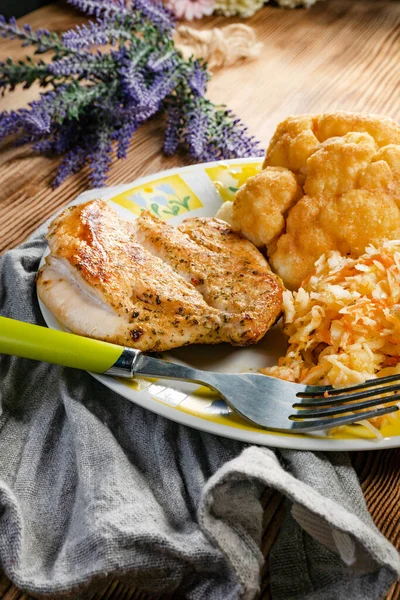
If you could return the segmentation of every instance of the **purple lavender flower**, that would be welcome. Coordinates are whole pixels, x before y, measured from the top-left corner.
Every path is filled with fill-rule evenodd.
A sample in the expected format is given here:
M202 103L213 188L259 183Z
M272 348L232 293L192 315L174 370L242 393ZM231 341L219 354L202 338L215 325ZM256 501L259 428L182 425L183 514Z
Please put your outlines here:
M129 100L137 103L140 107L146 105L149 99L149 91L146 85L146 82L142 70L137 68L133 62L128 62L126 66L120 67L119 72L121 76L121 83L123 91Z
M127 118L125 122L121 126L113 135L113 140L117 141L117 158L121 159L126 158L128 149L133 135L138 128L139 124L135 118Z
M6 137L17 134L18 132L22 131L25 136L25 141L32 141L37 138L50 131L50 118L46 112L37 107L33 106L32 110L22 109L18 111L4 112L0 114L0 140Z
M98 186L103 185L109 169L114 145L119 158L125 157L132 137L139 126L157 113L164 111L167 115L164 152L172 155L181 145L195 161L246 156L259 153L257 142L249 135L241 122L227 110L219 109L204 97L209 75L201 61L185 61L175 47L171 34L174 23L171 13L157 0L68 0L70 4L97 18L95 22L72 29L59 37L54 33L43 30L33 31L29 25L19 27L14 19L7 21L0 16L0 36L20 39L24 45L34 45L37 53L49 51L53 54L49 61L34 61L31 57L15 64L10 58L0 63L0 88L13 90L16 85L30 86L34 81L52 88L26 109L0 113L0 139L10 135L16 136L20 143L32 142L34 151L64 155L55 181L56 185L89 162L91 184ZM109 44L111 48L93 53L92 49Z
M247 134L247 130L238 119L236 123L224 128L222 134L227 142L222 149L232 157L240 157L261 156L263 153L259 146L259 142L254 137Z
M90 22L86 25L78 26L74 29L69 30L63 34L61 39L64 47L77 51L94 47L102 46L108 44L114 44L118 41L129 40L132 38L132 26L134 22L133 15L121 17L117 14L101 19L97 19L96 22Z
M5 111L0 114L0 140L18 133L21 127L20 124L20 118L18 112L14 111L9 112Z
M166 73L160 73L156 75L149 89L149 95L152 103L157 107L157 111L160 106L162 102L175 86L177 81L179 80L179 73L178 69L174 69Z
M233 119L222 114L219 116L217 128L220 129L215 141L214 139L208 144L207 150L208 156L207 160L214 160L226 158L238 158L254 156L261 156L263 153L260 148L259 143L254 137L247 134L247 128L237 119ZM218 140L218 144L215 142Z
M125 4L125 0L116 0L112 1L108 0L67 0L69 4L80 10L90 16L103 17L108 17L114 14L125 15L129 17L130 11Z
M59 186L66 179L71 175L79 171L84 165L87 159L87 151L85 147L77 145L69 151L63 158L60 164L58 169L57 174L53 182L53 187L55 188Z
M39 140L32 145L32 149L36 152L41 153L51 153L57 155L61 155L65 154L77 143L79 134L79 126L77 120L72 120L70 121L65 121L62 126L58 124L52 124L50 135Z
M106 175L111 167L112 161L111 155L112 151L111 135L107 130L102 130L92 145L91 149L88 153L87 157L90 168L90 180L94 188L95 187L101 187L105 185L106 181Z
M77 28L66 31L62 36L62 42L67 48L75 50L81 50L85 48L89 48L92 46L98 46L107 44L109 41L108 29L107 27L108 23L97 20L97 22L89 22L88 25L76 26Z
M159 111L165 99L174 87L177 75L177 71L172 71L170 72L157 74L147 91L146 101L141 103L131 109L134 112L136 120L140 123L149 119Z
M166 53L160 52L155 52L151 54L148 60L147 64L147 68L154 73L158 73L169 70L175 67L177 63L177 55L176 51L172 50Z
M50 32L45 29L40 29L36 31L33 31L30 25L26 24L21 27L18 26L15 18L11 18L8 22L3 15L0 15L0 37L12 39L17 38L23 40L23 46L32 45L37 45L36 53L42 53L52 49L60 49L60 40L55 32Z
M209 116L201 107L197 102L194 109L188 114L187 123L186 140L188 144L190 154L192 158L201 160L203 152L209 137L209 133L208 129L210 124L210 120Z
M31 103L32 109L30 110L22 109L19 114L20 114L20 127L33 134L37 134L42 135L50 131L51 120L49 114L41 107L39 103Z
M39 154L48 154L53 153L53 141L52 137L45 137L38 140L37 140L33 143L32 143L31 147L33 151Z
M165 134L163 147L165 154L170 155L175 153L180 143L181 131L181 115L180 111L177 107L171 106L168 113L167 126Z
M174 86L178 73L176 69L166 73L162 72L155 75L151 84L147 88L144 74L138 70L135 64L132 62L127 65L120 68L122 88L126 95L130 105L130 109L135 116L136 121L139 123L145 121L158 112L164 100Z
M156 0L132 0L131 4L131 8L128 9L124 0L116 0L114 3L109 0L66 0L70 4L89 15L94 15L97 17L104 16L108 17L114 14L121 16L129 16L133 10L137 10L141 12L143 16L153 23L162 33L166 33L172 30L174 26L174 14L160 2Z
M97 53L95 54L89 54L83 57L73 55L59 60L55 60L52 64L48 65L48 69L49 73L59 78L66 78L72 75L77 75L81 78L90 79L93 75L97 78L105 77L103 76L116 68L113 58L106 54Z
M132 0L132 7L137 10L138 10L163 33L171 32L175 25L175 20L173 12L166 8L162 3L155 0Z
M193 64L193 68L191 73L188 79L188 84L190 88L196 96L204 96L209 78L210 77L206 67L200 64L196 59Z

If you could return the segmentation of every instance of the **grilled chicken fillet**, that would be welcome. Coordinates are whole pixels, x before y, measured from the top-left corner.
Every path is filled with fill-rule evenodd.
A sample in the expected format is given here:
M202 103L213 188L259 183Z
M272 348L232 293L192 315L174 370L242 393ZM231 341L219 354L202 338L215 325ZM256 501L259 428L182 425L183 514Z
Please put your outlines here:
M196 343L214 344L224 342L242 346L257 342L277 319L282 309L282 285L271 272L265 259L254 246L222 221L211 218L194 218L186 220L178 227L171 226L146 211L134 222L123 221L105 201L97 200L68 208L51 223L48 239L51 252L38 275L38 292L41 299L60 322L76 333L147 351L159 351Z

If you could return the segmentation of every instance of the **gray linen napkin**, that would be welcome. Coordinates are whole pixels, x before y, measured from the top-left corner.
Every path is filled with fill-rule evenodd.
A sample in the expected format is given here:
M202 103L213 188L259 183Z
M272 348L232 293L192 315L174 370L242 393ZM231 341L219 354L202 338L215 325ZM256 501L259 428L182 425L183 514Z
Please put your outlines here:
M400 572L399 556L392 545L377 531L368 513L356 476L346 454L280 451L246 445L178 425L118 397L84 372L1 355L0 366L0 399L3 411L0 423L0 561L6 573L16 584L33 593L65 593L105 573L123 576L143 589L160 592L178 589L189 599L251 599L257 594L262 556L260 549L262 525L261 494L267 485L287 495L290 510L271 558L273 600L374 600L382 597ZM20 247L0 258L0 314L18 319L43 324L36 299L35 275L45 244L41 231Z

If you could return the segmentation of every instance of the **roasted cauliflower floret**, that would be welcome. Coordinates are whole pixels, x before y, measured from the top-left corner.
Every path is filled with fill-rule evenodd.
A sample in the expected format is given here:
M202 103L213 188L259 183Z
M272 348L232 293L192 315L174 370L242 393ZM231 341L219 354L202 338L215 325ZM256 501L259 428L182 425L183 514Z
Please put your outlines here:
M374 140L378 148L391 144L400 144L400 128L398 124L387 118L357 114L338 112L319 115L302 115L294 117L289 117L278 125L267 150L263 168L270 166L280 166L288 168L297 174L305 170L307 160L319 147L322 142L334 137L342 137L351 132L368 133Z
M269 166L280 166L292 170L297 176L304 168L306 162L309 157L320 145L318 140L313 130L313 116L290 117L278 125L269 145L263 165L263 169Z
M312 271L315 259L331 249L335 242L334 236L324 229L321 222L322 203L308 196L303 196L289 213L286 222L287 233L279 237L274 248L270 248L270 264L273 270L279 273L285 285L290 289L296 287L297 279L301 281ZM312 227L301 226L304 220L309 223L313 223Z
M281 234L285 226L284 214L296 200L300 191L295 177L291 171L280 167L269 167L249 179L236 193L232 208L231 221L232 227L238 229L251 241L258 247L270 244L274 238Z
M266 247L271 266L290 289L296 289L313 270L314 262L324 253L335 250L357 259L369 244L379 245L384 239L400 239L400 126L390 119L346 113L325 114L325 115L290 117L279 124L267 150L262 172L248 180L237 193L231 207L224 206L226 219L259 247Z
M331 197L356 189L361 172L369 165L377 150L374 140L369 134L361 133L349 133L342 137L335 137L327 140L307 159L307 175L304 185L304 192L308 195L314 197L320 196Z
M332 137L343 136L350 132L368 133L375 141L379 148L392 143L396 144L400 144L400 127L396 122L389 118L373 115L368 115L353 113L337 112L335 113L326 113L312 117L314 130L320 142L322 142Z

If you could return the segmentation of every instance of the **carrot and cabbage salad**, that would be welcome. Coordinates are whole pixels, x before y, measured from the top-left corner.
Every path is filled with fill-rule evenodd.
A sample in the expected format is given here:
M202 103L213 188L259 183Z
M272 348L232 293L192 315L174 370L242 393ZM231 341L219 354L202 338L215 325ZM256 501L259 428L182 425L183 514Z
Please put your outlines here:
M368 379L400 373L400 240L384 242L380 248L369 246L363 255L356 259L346 257L337 252L322 256L315 264L315 272L305 280L297 292L284 291L284 331L289 337L289 345L286 355L280 359L277 366L262 369L263 373L290 381L339 387L360 383ZM360 423L382 438L379 428L400 416L398 412Z

